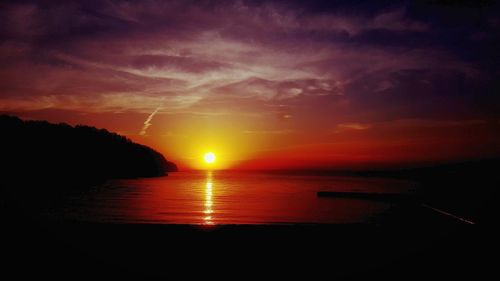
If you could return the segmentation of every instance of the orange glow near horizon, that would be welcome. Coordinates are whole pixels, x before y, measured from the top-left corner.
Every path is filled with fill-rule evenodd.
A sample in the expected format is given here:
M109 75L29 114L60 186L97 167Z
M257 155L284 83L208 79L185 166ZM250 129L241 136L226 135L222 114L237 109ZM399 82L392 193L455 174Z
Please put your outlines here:
M388 5L361 7L344 3L319 9L314 1L293 1L291 5L270 1L233 1L209 1L200 6L198 1L120 1L86 1L85 8L63 7L56 1L27 1L31 4L10 2L2 7L0 21L5 39L0 44L0 114L16 115L20 118L103 128L155 149L183 170L338 168L357 166L431 163L500 157L500 112L498 64L485 63L498 55L492 43L498 36L498 20L491 14L463 13L464 20L454 22L457 32L450 32L450 25L440 20L456 13L437 5L430 16L423 16L420 5ZM202 157L210 151L217 157L211 164ZM104 11L103 19L94 19Z
M307 116L295 118L262 120L258 118L252 122L232 111L227 119L217 116L191 119L185 116L177 116L159 113L152 119L153 124L146 135L138 135L140 124L136 126L125 114L117 116L111 115L101 118L91 119L89 114L83 121L68 119L66 115L36 116L30 119L46 119L51 122L66 122L72 125L85 124L107 129L129 137L133 141L149 146L159 151L169 160L177 164L181 170L222 170L226 169L247 170L272 169L316 169L364 167L419 163L438 161L459 161L463 159L472 159L487 155L500 155L500 124L477 120L449 121L412 119L381 122L368 122L360 124L347 124L311 127ZM212 152L216 157L215 162L208 164L203 157L208 152Z
M345 168L378 165L396 165L400 163L453 160L463 158L472 158L489 153L487 149L491 147L499 147L495 134L487 124L476 124L464 122L453 122L441 124L437 121L425 121L415 120L391 122L380 124L373 123L369 125L344 127L340 130L323 130L319 128L315 131L302 128L302 124L294 124L290 119L280 126L292 127L286 132L265 130L250 132L241 128L228 128L216 122L211 123L210 130L218 133L213 135L201 133L197 130L179 128L187 137L182 139L173 137L166 139L161 143L148 143L155 147L160 147L165 156L172 159L185 169L215 170L226 169L293 169L310 168L314 169L331 168ZM204 158L208 152L214 153L215 160L211 164ZM152 138L139 138L138 142L152 141ZM490 145L474 145L481 143L486 143L489 139ZM475 134L465 134L474 129Z

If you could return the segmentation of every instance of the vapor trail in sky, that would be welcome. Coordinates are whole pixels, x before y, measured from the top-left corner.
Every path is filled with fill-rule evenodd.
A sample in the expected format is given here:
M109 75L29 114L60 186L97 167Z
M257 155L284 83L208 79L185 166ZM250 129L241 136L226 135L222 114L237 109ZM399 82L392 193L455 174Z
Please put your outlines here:
M152 124L151 122L153 118L158 112L162 106L161 104L160 106L155 109L148 117L144 123L143 123L144 125L142 129L139 134L142 135L146 135L147 128L148 129Z

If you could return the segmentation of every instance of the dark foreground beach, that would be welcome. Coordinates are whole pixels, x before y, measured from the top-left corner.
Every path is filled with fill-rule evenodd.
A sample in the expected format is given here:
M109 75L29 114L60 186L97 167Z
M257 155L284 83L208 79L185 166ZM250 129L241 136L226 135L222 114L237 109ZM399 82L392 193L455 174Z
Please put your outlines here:
M346 279L382 278L386 280L409 280L465 278L480 280L494 272L494 234L487 229L458 222L423 210L418 215L420 219L411 224L376 224L320 225L316 224L284 225L223 225L219 226L126 224L11 222L6 221L3 230L3 274L12 274L20 279L49 277L53 280L98 279L106 278L117 280L169 279L180 275L182 279L189 277L240 279L246 277L301 277L307 279L323 276L329 279Z

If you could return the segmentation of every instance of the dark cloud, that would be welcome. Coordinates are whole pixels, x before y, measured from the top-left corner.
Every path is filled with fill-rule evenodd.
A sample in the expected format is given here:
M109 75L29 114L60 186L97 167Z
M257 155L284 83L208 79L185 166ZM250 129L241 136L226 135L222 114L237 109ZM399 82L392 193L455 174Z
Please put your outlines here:
M96 99L108 106L98 106L99 111L127 105L114 99L125 97L143 105L131 108L150 112L157 108L156 97L165 96L165 109L186 110L204 103L230 104L242 99L255 99L257 104L263 101L289 105L300 104L300 108L316 108L315 112L328 112L333 103L341 103L352 111L338 114L392 118L405 111L405 117L433 115L440 110L436 103L446 100L449 114L477 114L482 110L492 113L497 106L492 104L498 84L499 8L496 2L464 3L454 5L433 1L411 3L387 1L368 2L348 1L28 1L7 1L0 5L0 61L2 109L38 109L45 106L52 106L84 109L89 99ZM329 96L329 103L325 104L322 96Z

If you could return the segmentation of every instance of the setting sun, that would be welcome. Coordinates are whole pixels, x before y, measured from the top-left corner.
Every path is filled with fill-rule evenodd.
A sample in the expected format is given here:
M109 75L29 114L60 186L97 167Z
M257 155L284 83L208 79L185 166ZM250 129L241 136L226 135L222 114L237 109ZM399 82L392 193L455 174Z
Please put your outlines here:
M204 159L205 163L210 164L211 164L215 162L216 158L215 154L211 152L207 152L206 154L205 152Z

